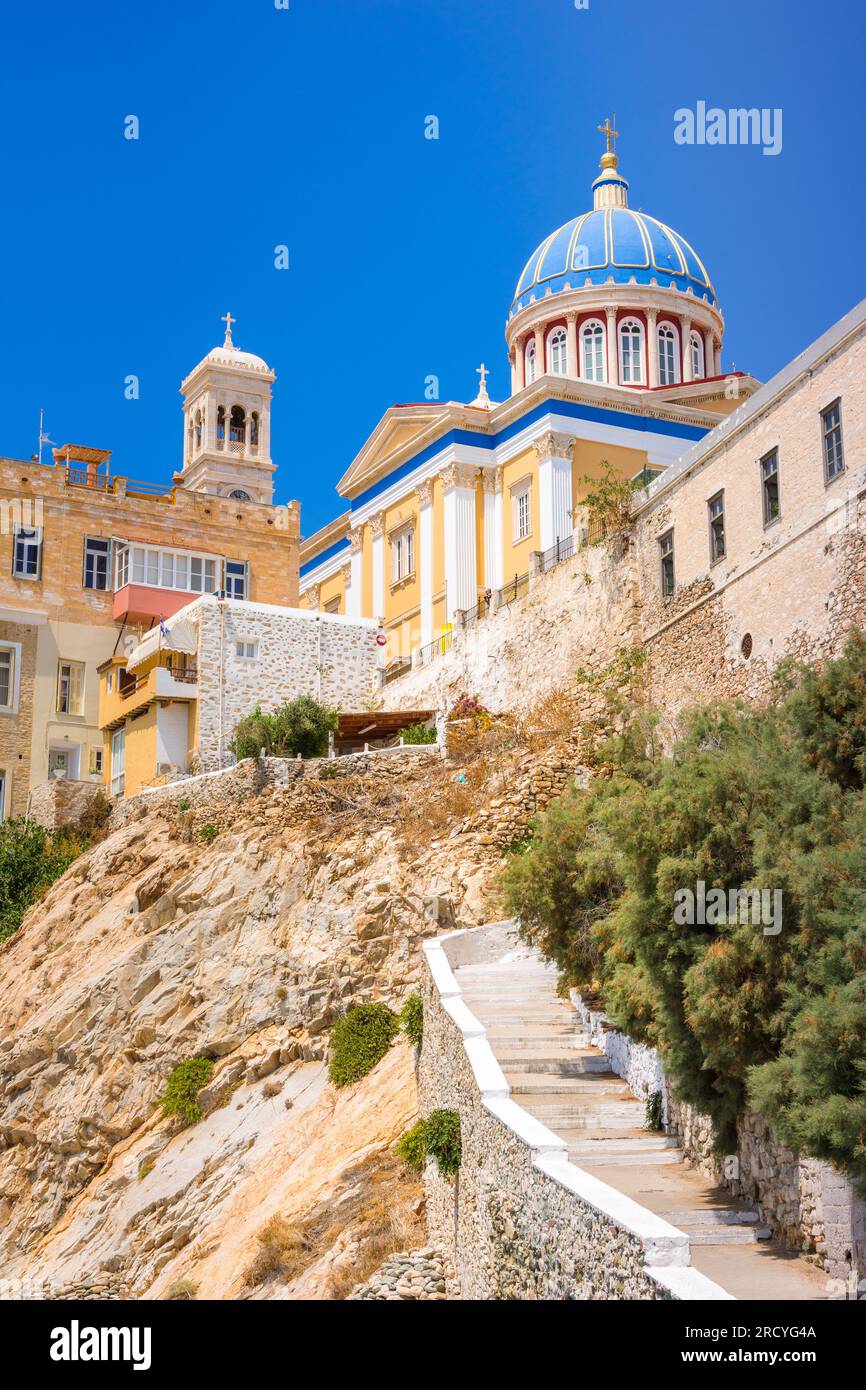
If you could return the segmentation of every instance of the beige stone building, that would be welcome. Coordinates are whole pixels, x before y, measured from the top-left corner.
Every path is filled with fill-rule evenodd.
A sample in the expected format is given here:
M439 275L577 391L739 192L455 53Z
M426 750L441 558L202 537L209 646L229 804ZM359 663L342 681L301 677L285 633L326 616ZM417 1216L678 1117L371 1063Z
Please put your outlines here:
M184 381L183 466L164 487L134 482L112 467L110 451L70 445L54 450L52 463L0 459L0 814L24 814L30 789L55 776L98 781L108 776L98 710L100 664L135 645L146 630L201 595L223 593L233 599L293 606L298 598L299 507L272 505L274 465L269 454L272 373L263 360L234 347L229 324L224 343L209 354Z

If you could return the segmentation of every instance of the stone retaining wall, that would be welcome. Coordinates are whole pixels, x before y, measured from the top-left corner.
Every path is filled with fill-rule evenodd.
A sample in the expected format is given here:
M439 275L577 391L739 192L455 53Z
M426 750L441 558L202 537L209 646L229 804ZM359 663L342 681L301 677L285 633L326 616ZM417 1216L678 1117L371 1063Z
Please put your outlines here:
M31 791L27 808L28 817L51 831L75 824L101 801L105 799L105 789L101 782L74 780L66 778L58 778L42 784Z
M689 1237L568 1161L565 1143L508 1097L508 1086L480 1025L465 1004L449 963L449 951L464 960L482 959L499 933L513 931L513 924L499 924L432 940L424 944L424 1033L419 1072L419 1096L422 1115L441 1107L459 1112L463 1161L455 1179L442 1177L432 1159L425 1171L428 1232L453 1268L448 1295L471 1300L714 1299L728 1295L689 1266Z
M846 1177L821 1160L800 1158L775 1140L766 1122L756 1113L746 1111L739 1122L737 1153L720 1160L713 1151L714 1133L710 1118L676 1099L669 1090L658 1051L635 1042L614 1027L602 1012L590 1008L575 990L570 996L594 1044L607 1054L613 1071L625 1080L637 1096L647 1097L654 1091L662 1092L665 1129L676 1136L688 1162L708 1178L757 1206L762 1220L788 1248L806 1254L833 1279L855 1284L866 1275L866 1204L855 1193Z

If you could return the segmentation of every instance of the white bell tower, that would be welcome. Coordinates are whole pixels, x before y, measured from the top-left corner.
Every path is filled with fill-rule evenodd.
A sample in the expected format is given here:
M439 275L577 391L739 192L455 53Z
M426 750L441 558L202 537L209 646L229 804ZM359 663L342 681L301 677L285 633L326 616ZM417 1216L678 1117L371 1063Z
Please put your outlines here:
M174 477L185 488L214 495L272 505L274 465L270 457L270 428L271 386L276 377L263 359L233 346L232 331L233 318L229 312L222 318L226 325L224 345L213 349L182 382L184 417L184 450L182 471Z

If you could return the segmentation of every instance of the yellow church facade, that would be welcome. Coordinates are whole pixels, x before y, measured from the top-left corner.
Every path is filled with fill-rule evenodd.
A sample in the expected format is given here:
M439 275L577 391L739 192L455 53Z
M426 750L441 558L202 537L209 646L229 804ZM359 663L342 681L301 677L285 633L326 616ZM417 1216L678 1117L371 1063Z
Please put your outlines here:
M572 552L580 537L581 500L605 466L639 486L664 470L751 394L758 384L747 374L722 372L723 317L708 272L688 242L665 224L628 208L628 184L618 171L617 155L608 147L593 187L593 208L548 235L529 259L518 281L506 326L512 393L502 402L491 401L482 364L478 394L470 403L433 401L390 407L336 487L344 505L337 518L301 543L300 602L308 608L379 620L386 632L386 661L397 666L434 656L451 627L517 594L533 572Z

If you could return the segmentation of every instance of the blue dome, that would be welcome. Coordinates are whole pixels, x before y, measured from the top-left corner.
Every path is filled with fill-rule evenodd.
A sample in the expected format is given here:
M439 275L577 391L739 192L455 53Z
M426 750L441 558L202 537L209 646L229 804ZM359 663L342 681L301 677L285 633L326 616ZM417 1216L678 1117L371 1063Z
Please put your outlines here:
M533 295L536 301L570 288L579 290L588 282L593 285L637 283L647 285L654 279L659 287L688 291L717 308L716 296L707 271L696 252L684 238L656 219L623 206L599 208L574 218L545 239L529 259L518 282L511 310L512 314L525 307Z

